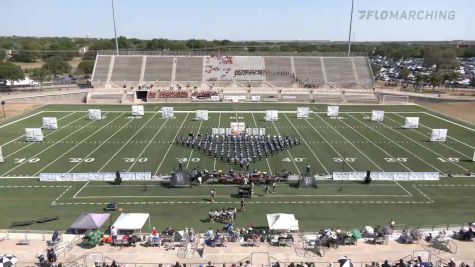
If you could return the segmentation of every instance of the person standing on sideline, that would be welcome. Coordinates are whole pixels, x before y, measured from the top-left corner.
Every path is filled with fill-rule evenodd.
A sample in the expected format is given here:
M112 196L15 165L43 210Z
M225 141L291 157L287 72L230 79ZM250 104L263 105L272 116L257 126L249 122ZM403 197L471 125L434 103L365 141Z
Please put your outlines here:
M310 164L308 164L306 168L306 175L310 175Z
M246 206L244 198L241 198L240 204L241 210L241 212L244 212L245 210L245 204Z
M202 183L202 177L200 176L197 178L198 180L200 186Z
M276 183L275 180L272 184L272 194L276 194Z
M269 192L269 186L266 184L264 188L265 197L267 197Z
M214 188L213 188L210 193L211 195L211 203L214 203L215 201L216 192Z
M179 171L182 171L183 169L183 163L182 159L179 159L178 161L178 165Z
M114 243L117 239L118 232L116 227L115 229L115 226L112 226L110 231L111 233L112 239Z

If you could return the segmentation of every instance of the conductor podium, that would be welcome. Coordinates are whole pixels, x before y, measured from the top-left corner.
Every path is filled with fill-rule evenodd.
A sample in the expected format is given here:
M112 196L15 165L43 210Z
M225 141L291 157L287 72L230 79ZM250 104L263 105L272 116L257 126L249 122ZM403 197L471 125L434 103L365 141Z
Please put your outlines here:
M252 194L252 190L250 185L241 185L240 187L239 185L238 192L239 198L248 198L250 199Z

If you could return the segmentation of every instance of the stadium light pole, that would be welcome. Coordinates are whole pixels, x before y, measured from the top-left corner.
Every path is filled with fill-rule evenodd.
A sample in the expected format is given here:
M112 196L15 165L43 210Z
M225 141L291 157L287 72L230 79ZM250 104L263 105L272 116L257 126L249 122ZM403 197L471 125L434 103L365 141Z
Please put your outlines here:
M116 31L115 14L114 4L114 0L111 0L112 6L113 23L114 28L114 32L116 48L116 54L119 55L118 42Z
M352 0L351 8L350 21L349 29L348 46L348 55L347 55L349 58L351 51L351 42L352 26L353 9L354 7L354 0Z

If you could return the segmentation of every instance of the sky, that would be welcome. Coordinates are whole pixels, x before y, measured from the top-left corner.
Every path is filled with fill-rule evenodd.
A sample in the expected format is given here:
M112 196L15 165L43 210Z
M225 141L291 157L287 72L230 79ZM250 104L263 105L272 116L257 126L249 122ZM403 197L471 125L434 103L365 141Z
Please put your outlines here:
M212 40L217 39L240 40L319 40L342 41L348 40L349 25L351 10L351 0L178 0L114 0L118 36L134 37L144 39L160 38L177 39L189 39L193 38ZM355 0L353 18L352 41L430 41L475 40L475 0ZM2 19L0 27L0 36L57 36L110 38L114 36L112 19L111 0L0 0ZM436 19L434 14L443 12L447 18ZM398 12L396 17L390 18L390 12ZM410 11L416 14L412 19L408 19Z

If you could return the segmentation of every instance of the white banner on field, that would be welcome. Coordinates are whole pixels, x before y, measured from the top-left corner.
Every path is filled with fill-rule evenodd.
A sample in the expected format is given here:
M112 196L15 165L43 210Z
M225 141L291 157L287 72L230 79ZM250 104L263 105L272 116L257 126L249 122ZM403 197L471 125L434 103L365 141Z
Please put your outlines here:
M370 176L372 180L377 181L426 181L439 180L440 176L439 172L371 172ZM365 181L367 172L333 172L332 176L333 180L337 180L342 181L340 180L351 181Z
M132 108L132 116L144 116L144 106L140 105L133 105Z
M404 128L414 129L415 128L419 128L419 117L406 117L405 119L405 123Z
M101 120L102 118L101 114L101 110L99 109L89 109L88 111L89 119L92 120Z
M195 120L202 120L207 121L208 119L208 110L196 110L196 115Z
M371 121L382 122L384 119L384 111L378 110L373 110L372 112Z
M266 113L265 120L268 121L278 121L278 111L276 110L267 110Z
M40 173L40 181L49 181L53 182L60 181L114 181L116 177L116 172L103 172L101 173ZM132 181L141 180L139 181L147 180L151 180L151 172L120 172L120 176L123 181Z
M211 100L215 101L219 101L220 99L219 95L212 95L211 98Z
M246 135L265 135L265 128L246 128Z
M46 129L58 129L57 118L55 117L44 117L42 118L43 124L43 128Z
M309 116L310 111L309 107L298 107L297 110L297 118L308 118Z
M4 159L2 151L2 147L0 145L0 163L3 163L4 161Z
M327 109L327 116L332 117L338 117L339 115L339 106L328 106Z
M231 135L232 133L232 129L230 128L225 128L225 135Z
M244 95L224 95L223 99L224 98L226 100L245 100L246 98L246 96Z
M235 134L239 134L244 133L246 129L245 124L244 122L231 122L230 125L231 130L232 128L232 133Z
M162 107L162 112L161 110L162 116L162 118L167 118L165 119L172 118L174 115L174 111L173 107Z
M475 162L475 150L474 152L472 161Z
M254 102L260 101L260 98L262 97L258 96L251 96L251 101L256 101Z
M435 142L445 142L447 137L447 129L432 129L432 131L430 141Z
M25 128L25 131L26 141L31 142L41 142L45 139L44 138L41 128Z

